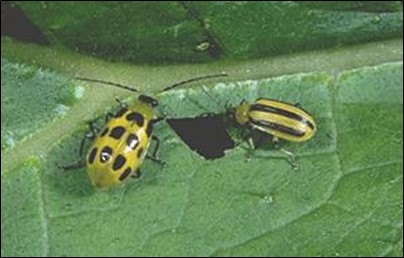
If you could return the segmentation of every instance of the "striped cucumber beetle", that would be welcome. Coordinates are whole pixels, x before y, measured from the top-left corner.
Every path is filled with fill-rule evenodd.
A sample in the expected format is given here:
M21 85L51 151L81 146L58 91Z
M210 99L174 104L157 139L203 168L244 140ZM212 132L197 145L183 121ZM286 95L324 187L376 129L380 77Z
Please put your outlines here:
M316 124L310 114L297 105L294 105L276 100L264 98L259 98L254 103L250 104L244 101L236 108L234 116L235 120L241 125L245 126L246 125L271 135L276 138L294 142L302 142L308 140L314 136L316 129Z
M91 132L82 140L79 151L79 161L73 164L61 166L64 169L78 168L86 166L88 175L93 185L100 188L109 188L118 185L130 176L136 177L140 177L140 167L145 157L149 158L162 164L164 163L156 157L159 145L159 141L157 137L153 135L153 126L158 122L165 119L157 117L154 109L158 106L158 102L155 98L145 95L140 95L136 101L129 106L121 103L121 107L117 114L108 114L106 125L100 131L92 122L90 125ZM193 78L180 82L165 88L161 92L167 91L188 83L211 78L226 76L228 74L216 74ZM78 80L99 83L127 90L132 92L139 93L138 89L116 83L93 79L79 77ZM83 149L87 140L91 140L91 145L86 156L85 161L82 160L83 156ZM155 141L155 146L151 156L147 154L151 141Z
M250 152L248 155L248 159L255 147L251 136L254 130L256 130L271 136L276 147L288 157L288 159L294 170L298 169L295 157L293 153L283 148L279 148L278 144L279 140L284 140L292 142L303 142L308 140L314 136L316 129L316 124L310 114L304 110L298 105L294 105L276 100L265 98L259 98L254 103L250 104L244 101L235 109L234 116L235 121L242 126L248 131L248 142L250 146Z
M225 119L234 126L243 128L243 134L242 138L249 144L250 150L246 157L249 159L251 154L258 146L262 142L262 138L266 138L271 137L275 145L282 152L287 155L288 159L294 168L297 169L297 167L293 153L283 148L279 148L278 144L280 140L285 140L291 142L303 142L312 138L316 131L316 124L312 116L299 105L295 105L277 100L266 98L258 98L255 102L249 103L243 100L237 108L225 108L226 112ZM254 144L253 138L254 132L260 132L261 138L258 144ZM211 96L207 90L203 88L204 92L219 105L215 98Z

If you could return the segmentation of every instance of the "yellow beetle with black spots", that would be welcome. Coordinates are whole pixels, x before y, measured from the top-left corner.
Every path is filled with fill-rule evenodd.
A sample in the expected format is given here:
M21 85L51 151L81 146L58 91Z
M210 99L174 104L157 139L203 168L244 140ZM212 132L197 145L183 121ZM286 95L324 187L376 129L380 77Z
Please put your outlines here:
M84 163L81 159L86 138L92 140L85 162L90 180L94 186L101 188L109 188L118 185L130 176L136 177L140 177L140 167L145 157L151 141L152 140L156 142L154 150L149 158L158 162L163 163L155 157L159 146L159 142L158 138L152 135L154 125L164 118L158 118L155 113L155 108L158 104L157 100L152 97L144 95L140 95L138 99L130 106L124 106L114 115L110 115L106 124L102 130L98 130L93 124L90 124L91 133L84 138L81 144L79 152L79 162L61 167L67 169L83 167ZM137 89L116 83L94 79L84 78L77 78L77 79L90 82L101 83L121 88L134 92L140 92ZM169 90L184 84L204 79L225 76L228 74L216 74L191 79L177 83L162 90L161 92Z
M87 155L86 164L88 174L93 185L103 188L107 188L119 184L131 175L136 177L140 176L140 170L138 170L144 159L150 144L150 140L155 140L156 144L155 151L157 150L159 141L156 137L152 135L154 124L159 121L155 115L153 108L157 105L157 101L149 97L141 95L138 100L132 106L121 108L114 117L110 119L99 135L97 135L92 144ZM152 157L155 157L155 152Z

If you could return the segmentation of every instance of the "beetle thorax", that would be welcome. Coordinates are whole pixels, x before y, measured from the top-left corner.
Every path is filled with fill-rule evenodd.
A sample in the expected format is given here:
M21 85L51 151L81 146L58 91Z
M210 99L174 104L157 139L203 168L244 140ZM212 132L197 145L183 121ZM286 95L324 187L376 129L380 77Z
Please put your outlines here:
M248 103L243 103L238 107L237 108L235 114L235 118L238 123L242 125L246 124L249 120L248 114L250 106Z

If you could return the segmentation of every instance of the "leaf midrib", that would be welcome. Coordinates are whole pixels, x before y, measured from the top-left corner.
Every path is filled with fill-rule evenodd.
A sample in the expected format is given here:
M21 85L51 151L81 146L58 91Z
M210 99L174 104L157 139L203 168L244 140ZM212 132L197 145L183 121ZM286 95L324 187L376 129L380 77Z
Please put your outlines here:
M229 73L229 81L235 81L273 77L280 75L310 72L326 72L333 74L365 66L371 66L389 62L402 61L403 51L403 39L393 39L383 41L335 49L305 52L286 56L272 57L262 59L238 61L230 61L226 60L213 63L158 66L145 66L106 62L67 51L7 40L3 40L1 45L2 55L10 60L34 65L55 70L73 77L78 76L117 82L128 85L147 85L140 89L144 92L152 92L182 80L208 74L215 74L221 72ZM127 92L109 88L87 87L84 98L74 105L67 115L48 124L30 138L18 143L12 148L6 151L1 161L2 173L10 172L21 162L32 156L45 155L53 145L69 135L69 133L85 125L85 121L112 105L116 96L121 97L128 96Z

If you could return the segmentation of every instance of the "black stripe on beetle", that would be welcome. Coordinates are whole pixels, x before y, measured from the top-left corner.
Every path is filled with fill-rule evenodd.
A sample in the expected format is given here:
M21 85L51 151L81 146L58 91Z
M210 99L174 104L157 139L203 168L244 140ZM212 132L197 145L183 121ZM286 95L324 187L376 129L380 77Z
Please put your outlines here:
M109 134L109 136L117 140L119 140L125 132L125 128L121 126L116 126L118 127L114 127Z
M302 122L306 124L313 130L314 130L314 125L309 121L303 117L297 114L286 110L271 106L258 104L252 104L250 108L250 111L257 111L266 112L274 114L276 114L287 117L294 120Z
M300 137L304 136L305 132L298 130L282 125L265 121L261 120L251 120L251 123L255 126L260 127L264 127L273 130L283 133L291 135L298 137Z
M130 122L134 122L140 127L142 127L144 124L144 117L139 113L137 112L133 112L129 114L126 117L126 119Z
M120 155L118 155L115 160L112 168L113 168L114 171L116 171L123 167L124 166L126 162L126 158L124 156Z
M130 169L129 167L125 169L124 172L120 175L119 180L122 181L123 181L130 175L131 171L131 167Z
M102 150L100 154L100 161L103 163L107 162L111 157L113 152L112 148L108 147L110 146L105 146Z
M97 149L96 147L92 149L88 157L88 162L91 164L93 164L94 161L97 153Z

